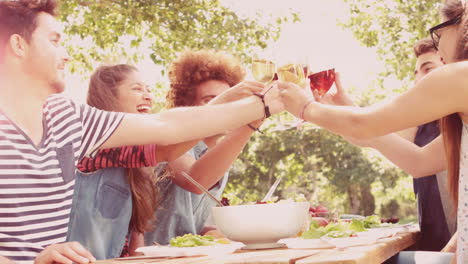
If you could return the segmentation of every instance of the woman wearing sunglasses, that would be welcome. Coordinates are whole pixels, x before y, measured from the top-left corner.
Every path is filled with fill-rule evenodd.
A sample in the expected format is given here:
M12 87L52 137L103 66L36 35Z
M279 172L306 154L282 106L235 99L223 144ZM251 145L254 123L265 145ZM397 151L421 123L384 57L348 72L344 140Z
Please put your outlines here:
M447 65L434 70L421 80L405 94L388 103L364 108L327 105L316 102L312 96L302 89L290 83L278 83L282 91L283 101L287 110L300 118L319 125L335 133L357 139L368 139L422 124L441 118L441 129L443 137L421 148L407 141L408 153L417 158L407 162L424 165L425 176L448 169L449 190L453 199L458 203L458 237L456 258L449 254L440 256L423 257L420 263L468 263L468 13L466 0L449 1L443 6L441 15L444 22L430 29L434 45ZM415 253L409 262L399 263L417 263L420 253ZM446 155L445 160L441 158L439 153L443 153L444 147Z

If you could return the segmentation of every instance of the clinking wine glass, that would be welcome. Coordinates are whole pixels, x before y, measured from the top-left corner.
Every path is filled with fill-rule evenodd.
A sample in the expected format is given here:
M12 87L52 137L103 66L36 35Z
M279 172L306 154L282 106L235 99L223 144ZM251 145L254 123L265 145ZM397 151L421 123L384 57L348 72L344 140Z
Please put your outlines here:
M301 87L306 87L307 83L306 75L308 71L308 63L303 63L289 62L280 67L278 67L277 72L279 80L283 82L291 82ZM293 118L293 120L287 123L280 121L280 126L275 128L274 131L278 131L287 130L295 127L299 127L303 121L297 118Z
M255 53L252 57L252 61L251 68L252 75L255 80L266 85L274 80L274 79L276 75L276 66L274 62L268 59L269 56L264 52L260 55L259 53Z
M308 77L310 84L310 89L313 91L317 91L319 95L320 96L324 96L329 90L335 81L335 77L336 77L334 69L330 69L328 70L322 71L317 73L309 74Z
M285 82L291 82L301 87L305 86L306 82L304 74L304 69L302 64L294 63L289 63L278 68L277 73L278 71L278 77L280 81Z
M262 83L266 84L272 81L274 77L276 70L276 65L271 61L264 58L261 58L255 55L252 60L252 74L255 80Z

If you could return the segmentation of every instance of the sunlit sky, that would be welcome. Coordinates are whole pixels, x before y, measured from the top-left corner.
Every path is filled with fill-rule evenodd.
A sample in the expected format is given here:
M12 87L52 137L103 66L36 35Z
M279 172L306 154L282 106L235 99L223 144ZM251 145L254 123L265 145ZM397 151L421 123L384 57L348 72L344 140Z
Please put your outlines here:
M240 14L250 16L254 15L257 10L264 13L271 13L277 15L285 15L292 10L300 14L301 22L287 25L284 28L280 38L276 43L272 43L268 49L275 53L275 56L285 57L290 56L296 58L303 56L307 57L312 72L324 70L333 67L342 74L343 82L348 86L355 86L361 89L367 88L375 78L377 73L383 71L383 64L378 61L375 49L362 47L358 41L354 39L351 32L337 25L339 21L347 21L348 14L347 5L341 0L293 0L281 1L257 0L253 1L245 0L225 0L221 1Z
M290 57L308 61L312 72L315 72L333 67L341 73L343 84L347 87L354 87L359 92L363 92L370 87L379 72L383 71L384 65L377 58L375 49L361 46L349 30L341 28L337 23L347 21L348 14L347 5L341 0L221 0L222 4L231 8L240 16L255 16L256 12L273 15L273 17L280 15L286 15L292 11L300 13L301 22L295 23L289 23L284 26L280 39L276 42L270 43L267 51L277 57ZM69 76L68 81L68 94L80 101L84 101L86 92L87 82L82 82L77 77ZM147 76L150 82L158 81L165 77L159 75L160 69L148 59L138 64L139 69ZM392 81L392 85L401 85L396 81ZM264 19L267 23L270 16L266 15Z

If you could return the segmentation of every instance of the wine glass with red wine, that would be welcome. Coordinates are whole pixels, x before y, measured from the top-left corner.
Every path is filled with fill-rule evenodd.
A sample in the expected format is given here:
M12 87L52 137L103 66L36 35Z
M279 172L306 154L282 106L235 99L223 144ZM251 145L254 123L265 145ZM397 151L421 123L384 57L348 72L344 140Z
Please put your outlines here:
M309 74L308 77L310 85L310 89L313 91L317 91L320 96L322 96L326 94L329 90L335 81L335 77L336 77L334 69L330 69L328 70L322 71L317 73Z

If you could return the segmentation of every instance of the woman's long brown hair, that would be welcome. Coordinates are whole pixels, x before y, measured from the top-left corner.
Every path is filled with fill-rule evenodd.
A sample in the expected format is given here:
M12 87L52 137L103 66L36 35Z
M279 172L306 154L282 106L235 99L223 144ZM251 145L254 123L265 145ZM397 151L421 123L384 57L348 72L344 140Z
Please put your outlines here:
M452 198L456 205L458 205L459 172L462 126L462 121L460 117L457 113L441 118L440 125L441 131L443 138L448 165L448 187ZM441 11L442 16L448 20L461 16L463 17L459 25L459 29L457 41L456 60L468 60L468 19L466 11L466 4L458 0L452 0L445 3Z
M142 168L138 169L126 169L126 173L132 194L132 216L130 222L129 230L131 230L142 233L151 229L151 224L154 219L154 211L158 206L157 191L155 183L155 177L153 168ZM135 67L124 64L109 66L103 66L98 68L91 77L87 98L87 103L91 106L108 111L118 111L118 87L130 73L138 70Z

